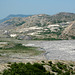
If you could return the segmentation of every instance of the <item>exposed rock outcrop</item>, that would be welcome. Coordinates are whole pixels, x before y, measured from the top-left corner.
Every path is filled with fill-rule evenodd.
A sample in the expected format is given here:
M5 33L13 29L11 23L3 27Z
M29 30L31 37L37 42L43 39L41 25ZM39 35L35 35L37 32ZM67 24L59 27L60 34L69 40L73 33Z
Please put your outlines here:
M62 37L64 39L74 39L75 37L75 21L74 21L66 28L65 28L60 37Z

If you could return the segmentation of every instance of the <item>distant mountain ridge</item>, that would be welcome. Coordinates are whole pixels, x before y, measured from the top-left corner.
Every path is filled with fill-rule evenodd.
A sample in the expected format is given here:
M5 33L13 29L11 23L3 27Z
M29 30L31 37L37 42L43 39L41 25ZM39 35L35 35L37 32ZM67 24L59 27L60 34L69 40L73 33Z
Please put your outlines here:
M59 13L54 15L41 14L39 14L44 16L42 17L45 17L50 20L50 22L55 23L61 22L65 21L63 22L68 21L74 21L75 19L75 13L62 12ZM31 16L33 15L28 15L18 14L16 15L12 14L10 15L9 15L5 18L1 20L0 19L0 23L5 22L3 21L9 20L15 17L19 17L22 18ZM33 16L35 16L34 14ZM37 16L38 16L38 15L37 14ZM48 17L46 17L46 16L47 16Z
M38 14L38 15L32 15L32 16L31 15L21 15L20 13L19 15L14 15L13 14L6 17L5 19L3 19L4 22L0 23L0 28L4 27L4 26L11 26L12 25L14 27L14 26L21 26L21 27L25 27L26 28L26 27L38 26L41 27L41 26L44 27L48 25L51 25L51 24L58 24L58 23L62 23L62 22L71 22L71 21L75 21L75 14L74 13L60 12L60 13L51 16L46 14ZM28 16L28 17L27 17ZM5 20L5 21L4 20Z
M25 15L21 14L13 15L15 14L11 14L9 15L5 18L0 20L0 24L1 23L7 20L11 19L15 17L24 17L33 16L31 15Z

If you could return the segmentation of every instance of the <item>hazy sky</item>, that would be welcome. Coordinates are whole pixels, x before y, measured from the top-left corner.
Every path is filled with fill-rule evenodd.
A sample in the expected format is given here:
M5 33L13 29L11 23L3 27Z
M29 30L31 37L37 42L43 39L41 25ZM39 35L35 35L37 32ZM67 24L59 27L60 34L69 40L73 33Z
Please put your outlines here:
M0 0L0 19L1 19L9 15L10 14L26 14L24 15L29 14L27 15L36 14L47 14L51 15L61 12L68 12L75 13L75 0Z

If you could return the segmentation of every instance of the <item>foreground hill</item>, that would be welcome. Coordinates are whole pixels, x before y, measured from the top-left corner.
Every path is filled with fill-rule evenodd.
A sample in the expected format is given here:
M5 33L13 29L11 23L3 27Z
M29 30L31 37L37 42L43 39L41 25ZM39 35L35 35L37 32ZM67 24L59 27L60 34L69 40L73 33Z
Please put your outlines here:
M2 70L0 74L3 75L17 75L15 74L22 75L75 75L75 69L74 71L75 67L75 62L71 62L61 61L42 61L39 63L32 63L34 64L28 63L15 63L17 62L13 63L10 62L6 65L5 64L3 68L5 68L3 72ZM4 67L6 66L6 68Z

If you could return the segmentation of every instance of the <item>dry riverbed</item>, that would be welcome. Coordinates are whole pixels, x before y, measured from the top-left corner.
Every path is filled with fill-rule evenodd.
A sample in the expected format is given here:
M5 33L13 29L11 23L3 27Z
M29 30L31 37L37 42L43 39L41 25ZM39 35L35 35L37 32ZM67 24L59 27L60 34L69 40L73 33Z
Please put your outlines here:
M38 47L38 49L36 50L40 51L38 50L43 51L45 52L41 53L38 55L34 54L33 56L33 53L29 52L25 53L27 52L24 52L20 53L22 52L16 53L18 52L13 53L15 52L11 53L9 50L9 52L5 52L4 50L3 54L0 50L0 71L2 71L5 67L6 69L6 65L8 65L5 63L12 62L25 62L23 63L32 62L30 63L39 62L43 60L46 61L53 60L51 61L64 60L64 63L66 61L67 62L71 61L69 62L73 63L71 62L75 63L75 40L63 40L61 41L29 41L26 43L22 42L23 45L27 46Z

